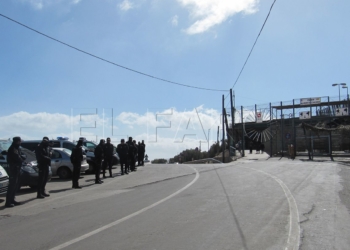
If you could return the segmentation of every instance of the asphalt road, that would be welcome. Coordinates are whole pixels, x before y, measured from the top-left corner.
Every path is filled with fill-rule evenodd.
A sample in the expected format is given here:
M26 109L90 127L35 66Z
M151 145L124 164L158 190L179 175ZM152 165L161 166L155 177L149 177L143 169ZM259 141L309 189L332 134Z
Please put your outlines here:
M230 164L174 165L148 165L129 175L119 176L119 168L114 169L115 178L107 178L102 185L95 185L93 175L85 175L80 181L84 189L78 190L71 189L71 182L54 179L47 185L51 196L41 200L35 199L36 193L28 188L20 191L17 200L26 203L14 208L3 208L4 202L0 203L0 245L2 250L13 249L139 249L145 250L180 249L258 249L350 249L350 218L348 208L350 208L350 167L348 162L313 161L272 158L268 159L266 155L250 154Z

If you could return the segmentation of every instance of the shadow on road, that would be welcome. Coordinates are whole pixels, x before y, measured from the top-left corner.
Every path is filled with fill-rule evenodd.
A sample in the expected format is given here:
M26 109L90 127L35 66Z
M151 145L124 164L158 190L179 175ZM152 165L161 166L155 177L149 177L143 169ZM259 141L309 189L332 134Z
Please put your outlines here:
M215 171L220 182L226 197L227 201L228 204L232 215L238 230L241 238L242 239L243 249L246 250L248 249L247 246L245 237L240 225L239 221L235 213L231 203L228 195L227 192L226 188L225 188L223 183L215 167Z

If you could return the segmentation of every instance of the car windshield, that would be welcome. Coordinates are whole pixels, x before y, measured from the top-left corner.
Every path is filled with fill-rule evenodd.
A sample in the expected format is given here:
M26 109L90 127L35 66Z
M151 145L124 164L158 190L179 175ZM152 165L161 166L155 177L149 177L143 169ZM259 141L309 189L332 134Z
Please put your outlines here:
M0 140L0 151L9 150L7 149L11 146L12 142L13 141L7 140Z
M65 152L69 155L71 155L72 151L68 149L64 148L63 149L64 153Z

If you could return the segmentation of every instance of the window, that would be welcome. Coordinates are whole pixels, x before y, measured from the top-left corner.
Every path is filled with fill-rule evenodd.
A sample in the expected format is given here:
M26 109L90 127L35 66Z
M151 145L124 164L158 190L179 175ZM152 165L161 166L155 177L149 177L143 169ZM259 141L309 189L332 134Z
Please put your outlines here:
M65 152L69 155L73 154L72 153L72 151L68 149L64 148L63 151Z
M53 150L51 157L53 159L57 159L62 158L62 157L59 151Z
M90 142L86 142L85 145L90 151L95 149L96 146L94 146L96 145Z
M61 145L59 141L53 141L51 142L50 143L51 148L52 147L61 148Z
M63 148L65 148L71 150L76 147L75 146L73 143L69 142L63 142Z

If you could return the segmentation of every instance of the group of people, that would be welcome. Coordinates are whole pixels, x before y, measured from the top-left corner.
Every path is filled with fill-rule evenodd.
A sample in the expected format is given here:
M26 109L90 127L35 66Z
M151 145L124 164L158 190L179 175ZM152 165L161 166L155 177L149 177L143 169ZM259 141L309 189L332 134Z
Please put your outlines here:
M9 166L9 184L6 197L5 207L12 207L20 205L22 203L15 201L15 193L19 185L20 171L25 158L22 153L20 148L21 144L21 137L14 137L11 145L8 150L7 157L7 162ZM117 152L119 155L122 175L127 174L131 171L136 171L138 166L144 166L145 146L144 141L136 143L137 142L130 137L126 143L123 138L117 148ZM44 137L41 142L37 147L35 151L38 165L38 175L37 198L42 199L51 195L45 191L46 184L48 180L49 170L51 163L51 155L50 142L48 137ZM112 172L114 152L114 146L111 142L111 138L107 138L107 143L103 138L94 150L95 158L95 184L102 184L103 182L100 178L101 167L103 171L103 178L106 178L106 170L108 166L110 177L113 177ZM83 153L83 140L79 140L70 157L71 163L73 164L72 183L72 188L77 189L81 189L79 182L81 168L81 164L84 158ZM136 162L138 163L136 167Z
M123 138L117 146L116 150L118 154L121 168L121 175L128 174L133 171L137 171L137 166L144 166L145 148L144 140L141 142L136 143L131 136L126 143ZM106 178L106 170L108 166L108 168L110 177L113 178L112 171L114 150L114 146L111 142L110 138L107 138L107 142L103 139L101 139L99 145L96 147L94 152L95 156L95 183L98 184L104 183L100 178L101 167L103 171L103 178ZM136 162L138 163L136 167Z

